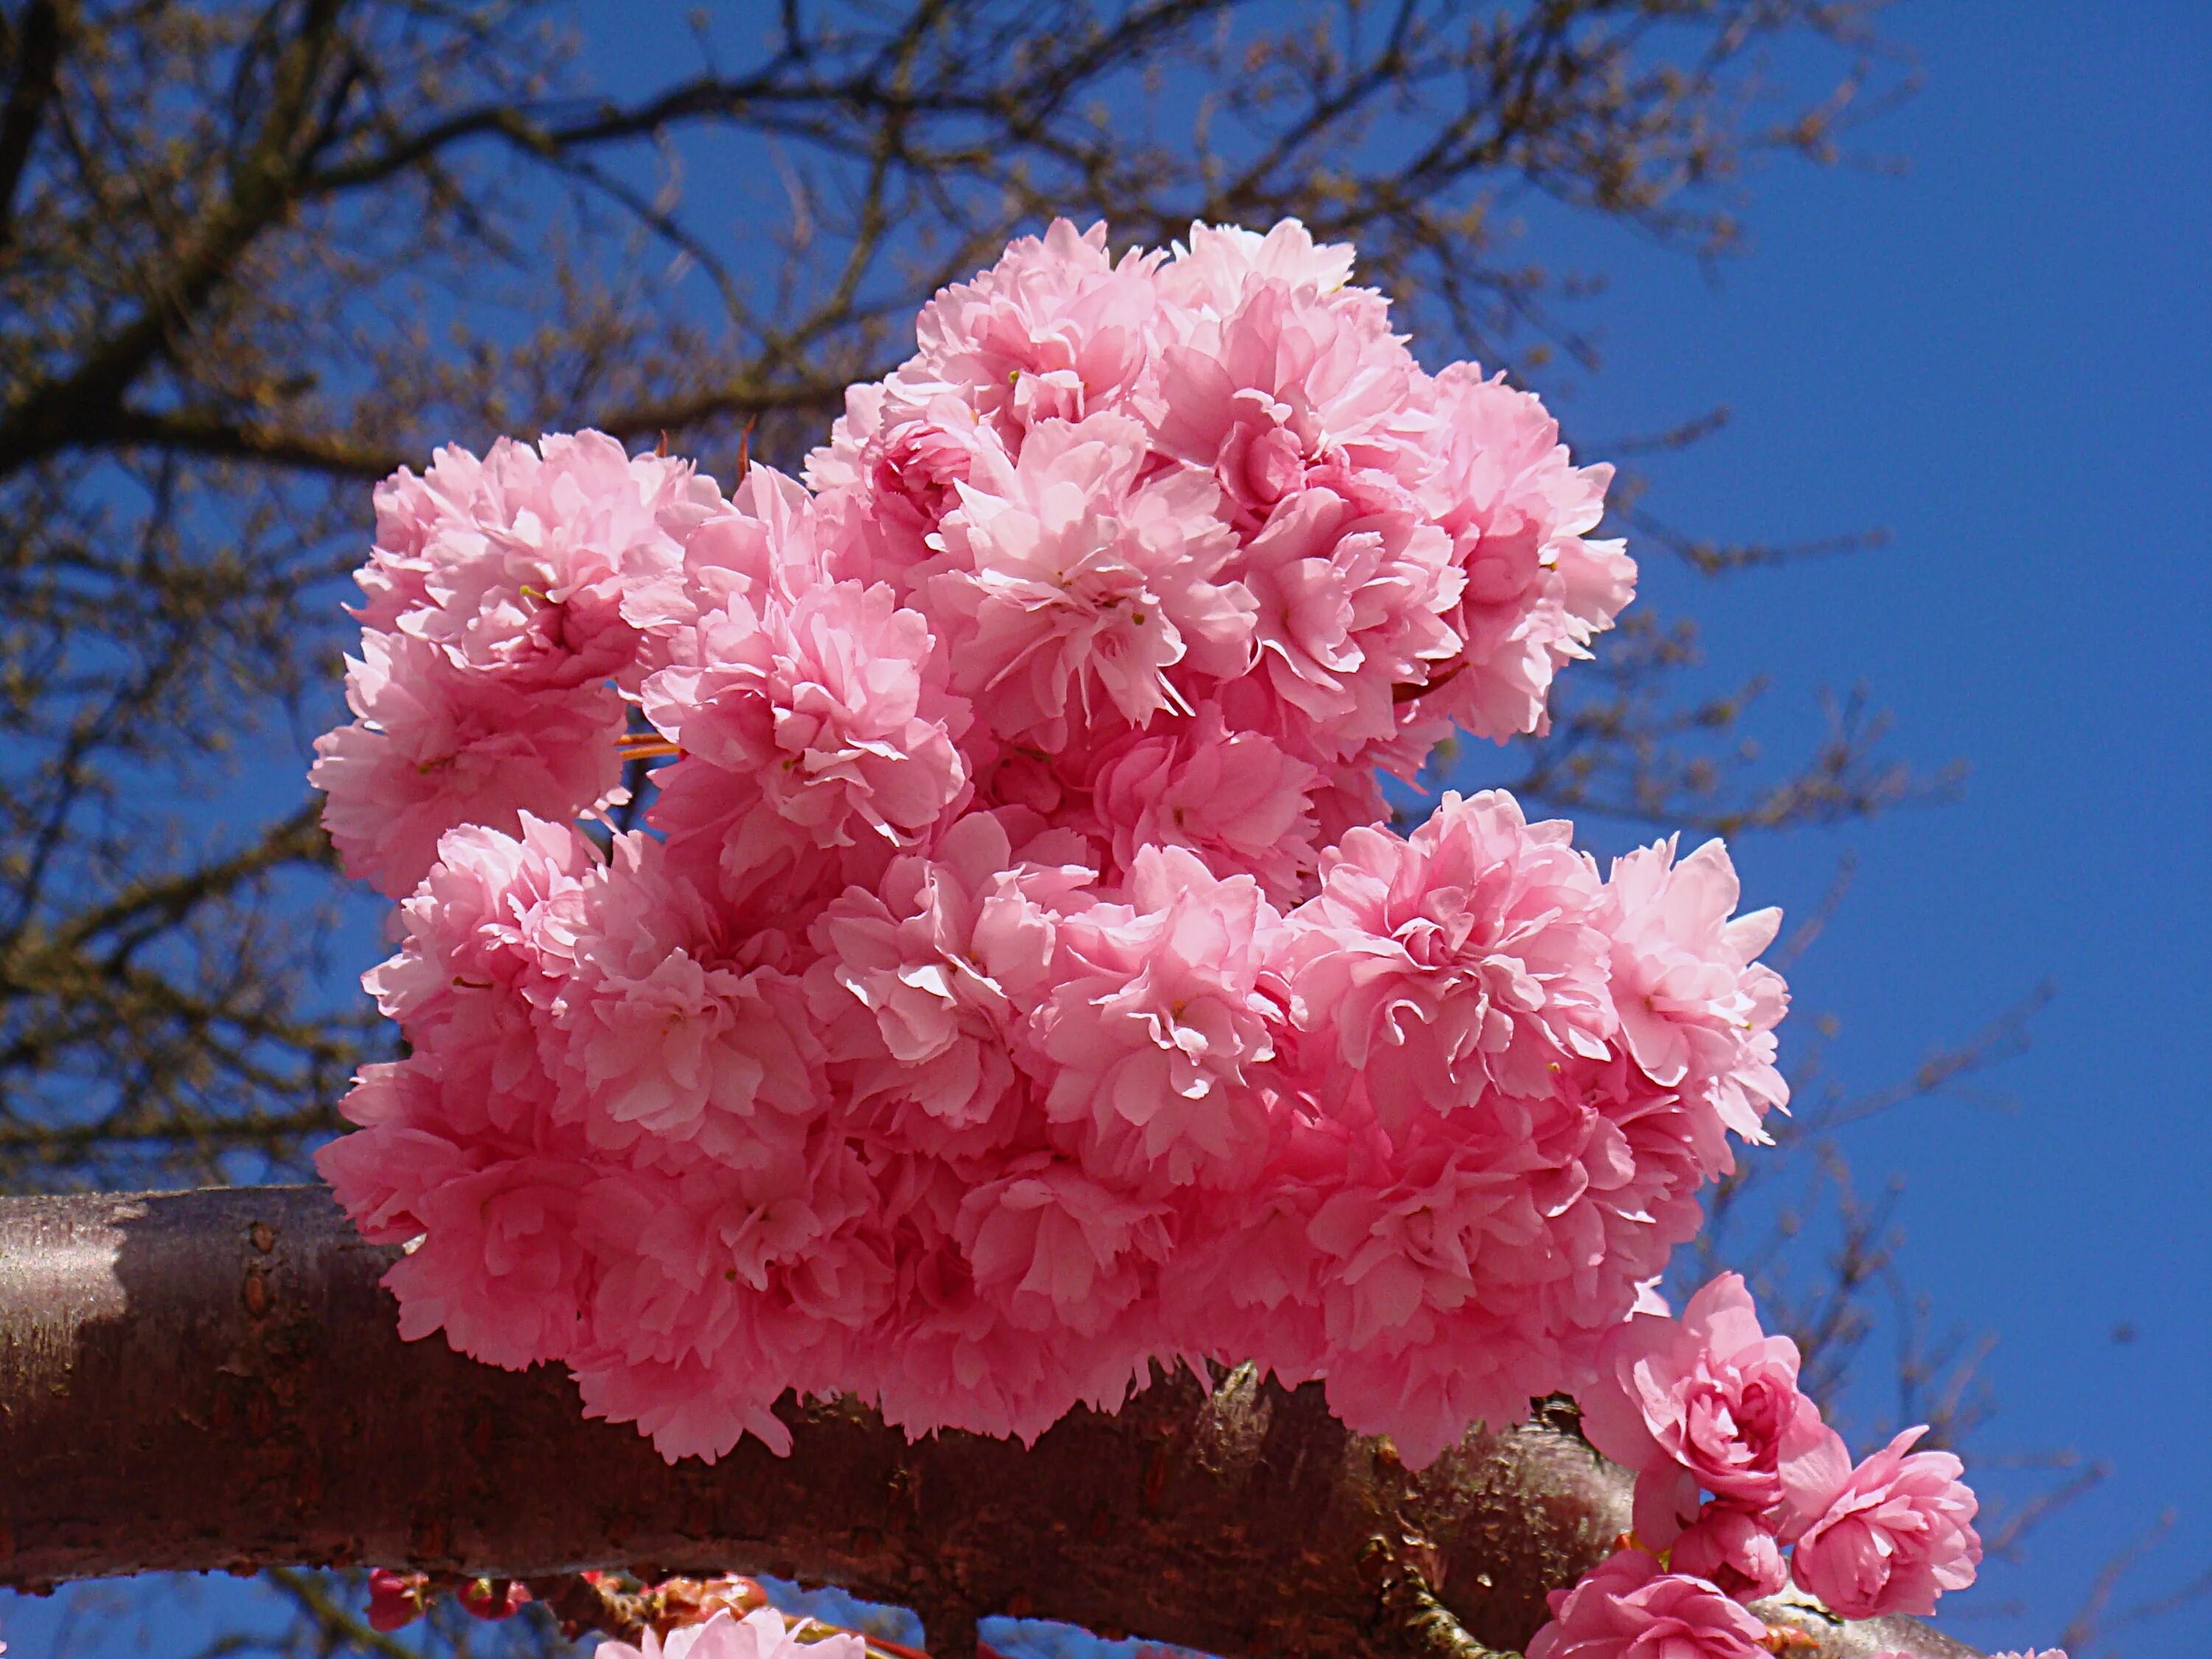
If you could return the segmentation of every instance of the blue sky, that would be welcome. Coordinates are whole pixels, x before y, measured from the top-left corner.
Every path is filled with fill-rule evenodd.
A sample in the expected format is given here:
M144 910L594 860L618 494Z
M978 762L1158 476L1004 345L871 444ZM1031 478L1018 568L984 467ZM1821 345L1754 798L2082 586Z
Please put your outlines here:
M2209 808L2212 808L2212 662L2203 622L2212 585L2203 489L2211 477L2212 8L2172 0L2111 5L1949 0L1899 8L1889 28L1919 53L1925 88L1863 139L1907 162L1903 177L1779 168L1758 181L1751 254L1706 276L1620 239L1587 239L1613 283L1601 305L1606 368L1565 404L1582 432L1647 431L1723 402L1734 417L1721 434L1658 467L1655 508L1707 534L1793 539L1880 525L1894 537L1886 550L1713 582L1654 563L1644 596L1701 622L1717 684L1763 670L1778 680L1760 722L1778 748L1817 732L1814 690L1864 683L1896 718L1895 751L1930 766L1960 757L1972 767L1959 801L1841 830L1747 841L1737 849L1749 899L1808 911L1849 849L1859 872L1840 914L1794 974L1800 1016L1830 1010L1843 1027L1832 1060L1856 1082L1883 1084L1984 1024L2046 975L2057 988L2027 1053L1984 1079L2011 1107L1955 1099L1866 1125L1846 1145L1866 1184L1903 1176L1904 1273L1945 1322L1997 1339L1984 1369L2001 1411L1981 1440L1984 1455L2069 1447L2114 1465L2107 1485L2038 1534L2021 1567L1994 1564L1976 1591L1945 1602L1957 1634L1980 1645L2053 1638L2107 1559L2173 1505L2180 1513L2119 1598L2166 1591L2212 1563L2212 1519L2196 1498L2212 1477L2212 1442L2190 1427L2212 1389L2204 1043L2212 1029ZM2134 1652L2168 1647L2179 1626L2114 1632Z
M2212 884L2206 874L2212 792L2212 544L2203 495L2212 477L2212 9L2199 0L1917 0L1887 21L1919 58L1923 89L1862 137L1905 173L1777 167L1754 181L1751 252L1713 274L1614 232L1545 223L1534 255L1606 270L1611 289L1577 318L1597 330L1606 363L1561 400L1575 429L1595 437L1657 429L1720 403L1734 417L1717 437L1655 465L1654 508L1705 534L1796 539L1882 525L1893 538L1880 550L1711 582L1654 557L1645 599L1701 623L1716 686L1763 671L1777 682L1755 724L1778 754L1818 734L1817 690L1864 684L1896 719L1895 753L1933 768L1958 757L1972 767L1960 800L1844 830L1747 841L1736 851L1749 902L1810 910L1848 851L1859 870L1844 908L1793 975L1800 1013L1836 1016L1835 1067L1869 1086L1887 1082L1980 1027L2047 976L2057 988L2027 1054L1990 1073L1986 1092L1915 1108L1853 1131L1846 1149L1867 1186L1900 1176L1903 1272L1943 1323L1996 1339L1984 1369L2001 1412L1980 1438L1982 1484L2000 1496L2029 1490L2003 1459L2065 1448L2112 1463L2112 1478L1946 1607L1948 1626L1979 1647L2052 1640L2106 1560L2172 1505L2179 1515L2118 1598L2156 1595L2212 1565L2212 1439L2198 1425L2212 1387L2212 1233L2204 1185L2212 1155L2203 1048L2212 1033ZM185 1652L241 1590L216 1581L182 1602L164 1592L76 1654ZM34 1604L0 1595L0 1629L18 1655L52 1653L70 1597ZM2118 1651L2190 1651L2184 1626L2153 1620L2113 1634Z

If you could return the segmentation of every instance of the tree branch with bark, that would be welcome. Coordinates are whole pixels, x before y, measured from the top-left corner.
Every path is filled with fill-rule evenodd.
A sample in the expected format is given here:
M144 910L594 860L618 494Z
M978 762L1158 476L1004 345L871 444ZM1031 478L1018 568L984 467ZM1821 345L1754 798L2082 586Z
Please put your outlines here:
M921 1612L933 1652L954 1652L985 1614L1047 1618L1229 1654L1289 1655L1518 1649L1546 1616L1544 1599L1604 1554L1627 1523L1626 1480L1576 1434L1571 1412L1553 1408L1500 1433L1480 1433L1416 1474L1383 1442L1346 1431L1312 1387L1288 1392L1241 1369L1202 1383L1185 1371L1160 1377L1116 1414L1079 1410L1030 1446L953 1432L914 1443L851 1401L782 1403L795 1447L779 1459L750 1440L718 1463L665 1463L632 1429L585 1420L573 1384L547 1367L507 1373L397 1335L393 1304L377 1282L398 1252L363 1244L319 1188L0 1199L0 1581L36 1589L68 1577L149 1571L364 1565L527 1579L592 1568L757 1572L829 1583ZM1802 1659L1838 1659L1888 1650L1954 1659L1972 1650L1908 1620L1838 1623L1808 1604L1764 1603L1761 1614L1808 1638Z

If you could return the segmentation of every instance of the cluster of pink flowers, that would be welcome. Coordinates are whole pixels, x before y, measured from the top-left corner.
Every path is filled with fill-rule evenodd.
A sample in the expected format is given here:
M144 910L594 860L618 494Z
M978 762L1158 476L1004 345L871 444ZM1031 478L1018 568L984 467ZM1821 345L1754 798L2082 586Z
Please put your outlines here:
M1765 1334L1741 1279L1719 1275L1693 1296L1680 1318L1639 1311L1606 1340L1596 1377L1579 1393L1584 1429L1593 1445L1636 1474L1633 1542L1552 1599L1553 1620L1529 1646L1529 1659L1754 1659L1765 1626L1739 1604L1777 1593L1790 1580L1848 1619L1933 1612L1940 1594L1972 1583L1983 1549L1972 1523L1978 1504L1954 1455L1911 1449L1925 1429L1910 1429L1854 1467L1844 1442L1798 1386L1800 1353L1789 1338Z
M1726 852L1659 843L1600 868L1504 793L1446 797L1409 837L1388 829L1377 769L1410 776L1454 726L1492 739L1542 728L1550 680L1628 600L1634 568L1616 544L1594 540L1607 470L1574 465L1538 401L1464 365L1425 373L1335 248L1287 222L1267 234L1195 227L1187 248L1122 257L1061 223L924 309L913 360L860 388L802 483L756 466L728 496L685 465L588 434L438 459L382 486L349 726L322 738L314 776L346 866L399 900L399 951L367 981L410 1052L362 1075L320 1165L367 1237L410 1247L391 1276L404 1328L500 1365L566 1364L594 1413L637 1423L670 1457L788 1438L770 1407L783 1392L858 1394L902 1426L1034 1436L1080 1401L1112 1407L1158 1363L1212 1357L1325 1382L1335 1411L1424 1462L1467 1429L1595 1376L1601 1344L1698 1220L1697 1194L1786 1096L1772 1060L1784 983L1758 962L1777 915L1743 915ZM611 822L653 757L639 828Z

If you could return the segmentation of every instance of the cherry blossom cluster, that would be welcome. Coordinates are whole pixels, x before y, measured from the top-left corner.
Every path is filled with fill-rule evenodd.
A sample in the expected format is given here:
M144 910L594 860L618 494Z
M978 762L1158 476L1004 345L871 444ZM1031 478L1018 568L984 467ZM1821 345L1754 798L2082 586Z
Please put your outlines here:
M1036 1436L1079 1401L1114 1407L1159 1363L1251 1360L1290 1383L1322 1378L1340 1417L1424 1463L1475 1422L1517 1420L1531 1396L1589 1382L1606 1338L1698 1221L1698 1195L1787 1094L1772 1060L1785 987L1758 962L1778 915L1744 915L1726 851L1656 843L1600 869L1560 822L1529 822L1508 794L1448 795L1410 836L1390 829L1377 773L1410 777L1455 727L1494 740L1542 729L1550 683L1629 599L1634 566L1595 528L1608 471L1574 465L1540 403L1465 364L1426 373L1337 248L1286 222L1267 234L1196 227L1184 246L1120 257L1063 222L924 308L911 361L859 388L802 483L757 465L726 495L686 464L588 433L439 455L380 487L346 725L318 744L326 823L348 868L398 900L398 951L366 981L409 1052L362 1073L320 1166L366 1237L409 1247L391 1275L404 1327L498 1365L565 1364L594 1414L638 1424L670 1458L790 1440L771 1407L783 1393L858 1395L904 1428Z
M1926 1429L1911 1428L1855 1466L1842 1439L1799 1387L1800 1352L1788 1337L1765 1335L1741 1279L1721 1274L1693 1296L1680 1318L1640 1310L1606 1340L1595 1379L1579 1394L1584 1431L1600 1450L1635 1474L1634 1530L1622 1547L1570 1588L1552 1593L1553 1620L1530 1643L1530 1659L1757 1659L1768 1634L1763 1620L1742 1604L1777 1593L1791 1582L1846 1619L1933 1612L1941 1593L1972 1583L1983 1549L1972 1523L1978 1503L1950 1452L1911 1449Z

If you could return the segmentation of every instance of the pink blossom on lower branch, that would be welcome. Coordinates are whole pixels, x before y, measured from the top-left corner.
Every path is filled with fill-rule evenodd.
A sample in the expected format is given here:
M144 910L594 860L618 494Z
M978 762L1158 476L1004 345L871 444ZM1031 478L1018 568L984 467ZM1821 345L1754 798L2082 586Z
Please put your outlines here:
M1779 1592L1788 1582L1788 1573L1775 1532L1761 1516L1721 1504L1707 1504L1695 1522L1676 1538L1668 1555L1671 1570L1705 1578L1737 1601L1748 1602Z
M664 1636L649 1630L638 1645L612 1641L602 1643L596 1650L597 1659L865 1659L867 1646L861 1636L843 1632L804 1639L799 1633L801 1625L790 1623L775 1609L762 1607L738 1620L721 1609L702 1623L682 1626Z
M1797 1583L1846 1618L1863 1618L1897 1613L1928 1615L1942 1591L1965 1588L1974 1581L1983 1547L1972 1523L1978 1500L1960 1480L1963 1465L1951 1452L1909 1450L1927 1429L1918 1426L1904 1431L1853 1469L1839 1437L1823 1429L1787 1450L1784 1474L1793 1507L1808 1519L1797 1533L1791 1569Z
M1765 1512L1784 1497L1780 1456L1786 1436L1818 1430L1819 1409L1798 1388L1799 1355L1794 1341L1764 1333L1741 1277L1723 1273L1693 1295L1680 1319L1638 1314L1607 1339L1601 1357L1598 1379L1580 1395L1585 1431L1599 1449L1637 1474L1637 1531L1646 1545L1664 1548L1698 1514L1701 1489L1744 1512ZM1718 1546L1717 1531L1692 1547L1699 1551ZM1716 1521L1734 1538L1741 1528Z
M1639 1550L1623 1550L1593 1569L1571 1589L1550 1592L1552 1619L1528 1644L1526 1659L1759 1659L1766 1627L1760 1620L1700 1577L1662 1571L1656 1559Z

